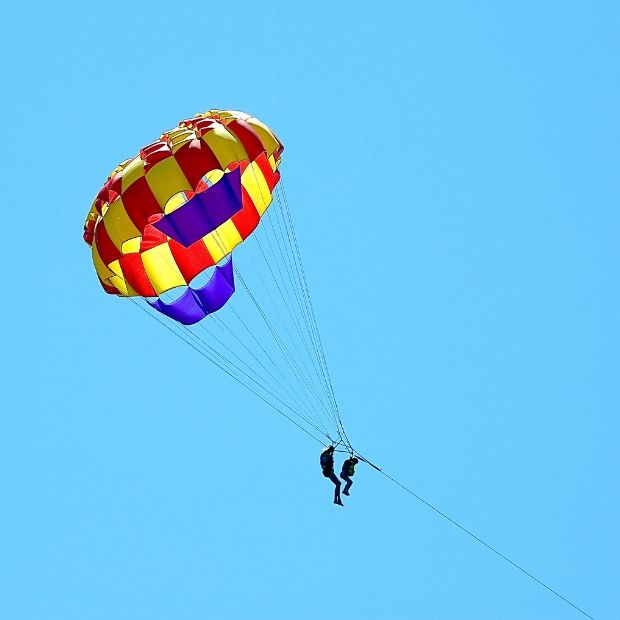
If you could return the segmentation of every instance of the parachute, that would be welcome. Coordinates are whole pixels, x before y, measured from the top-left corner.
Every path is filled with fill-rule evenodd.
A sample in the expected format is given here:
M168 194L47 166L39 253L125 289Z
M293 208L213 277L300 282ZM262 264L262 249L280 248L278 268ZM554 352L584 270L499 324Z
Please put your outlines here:
M91 204L82 235L92 250L92 258L100 284L106 293L129 299L228 374L321 443L342 444L351 450L341 419L326 361L289 206L281 183L280 170L283 145L269 127L251 115L239 111L211 110L180 122L113 170Z
M230 261L217 269L205 287L196 290L189 285L193 278L228 255L253 232L271 201L272 192L279 179L278 167L283 147L272 132L253 117L237 112L212 111L184 121L141 150L137 156L120 164L110 175L94 201L85 223L84 238L91 247L97 274L105 291L116 295L158 298L151 306L183 324L195 323L223 306L234 290ZM161 301L161 294L179 287L188 287L186 293L171 305Z

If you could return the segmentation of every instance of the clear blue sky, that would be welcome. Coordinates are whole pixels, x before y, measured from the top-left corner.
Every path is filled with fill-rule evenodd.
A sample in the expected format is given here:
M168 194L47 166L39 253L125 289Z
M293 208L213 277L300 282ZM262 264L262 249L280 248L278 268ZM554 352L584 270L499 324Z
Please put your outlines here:
M283 170L336 391L350 438L388 471L597 618L620 618L619 572L619 262L620 4L558 2L215 3L5 3L1 11L3 244L0 448L0 618L10 620L413 619L578 619L577 613L373 471L360 467L352 496L343 510L330 504L330 487L317 470L317 445L133 308L100 291L80 229L92 199L111 168L182 118L212 107L247 110L273 126L286 146Z

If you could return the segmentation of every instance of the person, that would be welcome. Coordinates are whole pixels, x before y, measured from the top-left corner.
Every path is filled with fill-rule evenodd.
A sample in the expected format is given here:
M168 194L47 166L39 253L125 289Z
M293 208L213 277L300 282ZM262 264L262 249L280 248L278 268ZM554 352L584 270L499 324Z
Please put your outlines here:
M334 451L335 449L333 445L328 445L322 452L320 458L320 463L322 470L324 476L332 481L335 485L334 496L334 503L343 506L340 496L341 481L336 476L334 470Z
M346 483L346 484L343 490L343 494L350 495L349 490L353 483L351 478L355 472L355 467L359 461L356 457L351 456L343 462L342 468L340 476Z

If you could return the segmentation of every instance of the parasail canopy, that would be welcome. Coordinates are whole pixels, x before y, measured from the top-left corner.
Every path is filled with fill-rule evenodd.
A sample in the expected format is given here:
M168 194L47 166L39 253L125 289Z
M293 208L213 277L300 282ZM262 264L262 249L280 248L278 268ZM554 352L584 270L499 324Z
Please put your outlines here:
M272 200L272 193L280 178L278 168L283 148L273 132L256 118L238 111L210 110L178 124L174 129L164 132L158 140L142 148L136 156L123 162L113 170L94 200L84 225L84 239L91 247L96 272L105 291L111 294L157 298L152 307L185 324L190 324L221 308L234 291L231 262L215 270L212 282L197 290L191 287L192 280L207 269L216 265L252 234ZM180 287L188 287L181 300L167 305L160 295Z

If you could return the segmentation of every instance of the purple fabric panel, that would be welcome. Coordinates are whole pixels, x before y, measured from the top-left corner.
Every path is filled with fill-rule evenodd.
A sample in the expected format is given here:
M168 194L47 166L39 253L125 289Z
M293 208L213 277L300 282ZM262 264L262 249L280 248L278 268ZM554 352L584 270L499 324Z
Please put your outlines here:
M215 184L203 192L197 193L186 203L171 213L154 223L155 227L169 237L187 247L214 230L229 219L242 208L240 167L226 174Z
M235 289L234 280L234 276L232 258L232 253L228 258L225 264L220 267L220 272L230 286L231 286L234 292Z
M216 267L215 271L207 283L199 289L188 288L178 300L168 304L159 299L154 302L147 301L154 309L185 325L190 325L198 322L210 314L219 310L228 302L235 290L232 257L229 257L228 261L220 267Z
M185 325L190 325L198 322L207 316L195 297L191 289L187 289L181 297L168 305L159 299L154 302L147 301L153 308L175 320Z
M223 307L235 291L232 264L232 256L223 266L217 267L213 276L202 288L193 291L201 306L207 314L215 312Z

